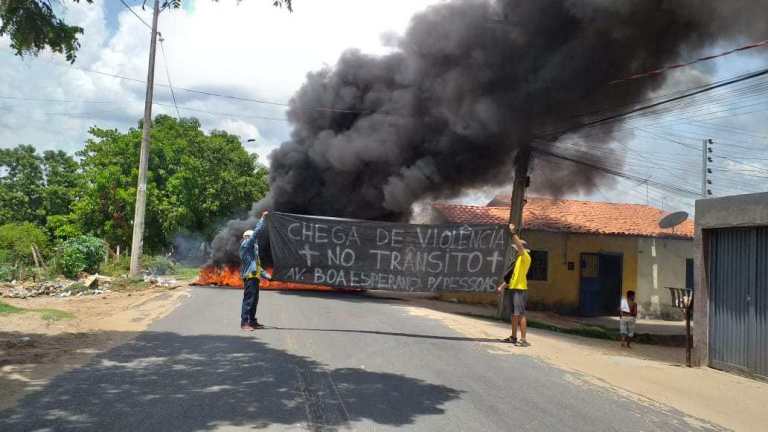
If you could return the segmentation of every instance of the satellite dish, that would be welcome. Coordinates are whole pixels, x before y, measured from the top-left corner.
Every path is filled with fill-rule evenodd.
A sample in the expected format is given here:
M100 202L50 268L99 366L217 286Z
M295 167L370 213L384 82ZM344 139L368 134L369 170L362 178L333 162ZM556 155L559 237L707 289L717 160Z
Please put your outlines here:
M679 211L667 215L660 219L659 224L658 224L660 228L672 228L682 223L688 219L688 213L684 211Z

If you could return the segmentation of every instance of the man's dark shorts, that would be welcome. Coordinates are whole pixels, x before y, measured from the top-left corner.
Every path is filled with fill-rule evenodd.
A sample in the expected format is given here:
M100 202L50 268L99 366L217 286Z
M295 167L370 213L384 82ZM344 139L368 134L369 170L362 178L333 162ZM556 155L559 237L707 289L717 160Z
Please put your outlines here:
M527 290L511 289L512 296L513 308L512 315L517 316L525 316L526 312L527 294L528 294Z

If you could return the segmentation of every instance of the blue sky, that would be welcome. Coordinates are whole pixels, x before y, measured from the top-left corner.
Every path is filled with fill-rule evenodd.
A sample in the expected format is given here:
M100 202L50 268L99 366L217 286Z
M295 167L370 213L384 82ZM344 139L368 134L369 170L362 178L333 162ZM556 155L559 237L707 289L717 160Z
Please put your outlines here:
M157 83L165 84L168 70L175 86L285 103L302 83L306 73L334 63L345 48L355 47L369 53L382 54L391 50L380 42L382 33L402 33L412 15L439 0L406 0L398 1L358 0L354 2L342 0L306 1L298 4L293 14L272 7L270 0L241 2L198 0L185 2L185 9L162 13L160 25L168 62L158 53ZM86 28L78 61L71 67L59 57L46 53L37 58L20 59L11 54L6 39L0 39L0 147L12 147L19 144L31 144L40 149L62 149L72 153L82 147L90 126L124 129L135 126L143 111L144 84L93 73L97 71L140 79L145 78L149 38L148 30L116 0L98 1L92 6L68 4L64 12L69 20ZM614 145L626 159L614 166L632 175L692 190L700 190L701 139L714 139L713 193L721 195L768 190L768 100L757 90L700 101L696 112L682 111L628 123ZM290 124L260 117L283 118L283 107L206 96L178 90L176 94L183 116L198 116L206 129L223 129L239 135L246 146L267 164L269 153L290 135ZM692 210L694 198L638 182L610 178L591 193L568 197L598 200L646 203L669 210ZM751 52L733 55L669 76L669 83L660 93L670 92L693 74L700 79L717 80L768 67L768 48L759 48ZM468 191L456 201L481 203L497 192L508 192L508 187ZM168 88L160 86L156 90L155 113L174 114ZM150 22L152 14L137 7L136 12ZM711 48L715 52L733 47L731 43ZM535 167L531 176L546 175ZM755 35L755 40L766 39L768 35ZM142 1L130 0L129 4L140 5Z

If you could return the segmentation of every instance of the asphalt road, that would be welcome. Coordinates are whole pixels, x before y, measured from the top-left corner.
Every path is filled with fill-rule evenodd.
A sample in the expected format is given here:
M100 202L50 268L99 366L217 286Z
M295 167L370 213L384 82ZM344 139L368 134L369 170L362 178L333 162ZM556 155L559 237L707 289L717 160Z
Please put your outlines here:
M466 338L431 318L409 314L400 302L356 295L262 292L258 318L272 328L250 333L239 331L240 290L193 288L188 300L133 341L94 358L89 364L56 377L45 389L22 400L16 409L0 413L0 431L63 430L127 431L282 430L330 431L334 430L505 431L668 431L693 429L674 409L644 405L604 388L570 379L566 372L526 356L493 354L487 341Z

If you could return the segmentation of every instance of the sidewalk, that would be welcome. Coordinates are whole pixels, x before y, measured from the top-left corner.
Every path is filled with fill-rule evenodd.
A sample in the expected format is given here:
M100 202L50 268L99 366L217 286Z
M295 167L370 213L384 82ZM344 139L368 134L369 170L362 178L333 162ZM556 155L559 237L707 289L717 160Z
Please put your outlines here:
M768 422L768 383L757 381L708 368L683 368L684 349L654 345L634 345L632 349L621 348L618 342L570 335L533 328L529 330L530 347L524 348L494 342L480 343L481 348L495 355L523 355L533 357L569 372L568 379L584 385L601 387L617 397L628 398L663 409L681 411L680 421L695 430L701 427L700 419L734 430L750 431L763 429ZM406 297L399 306L412 314L436 319L467 337L498 339L509 336L509 324L487 318L494 308L443 302L422 298ZM565 320L557 324L565 325Z
M565 316L551 312L537 311L527 311L529 327L544 329L557 332L611 340L619 340L619 328L618 317L603 316L599 317L587 317ZM685 347L685 322L642 319L638 319L635 330L637 343L678 347ZM396 297L416 303L422 306L451 313L496 320L497 312L495 306L468 304L431 299L424 296L396 295ZM389 292L387 296L393 296Z

